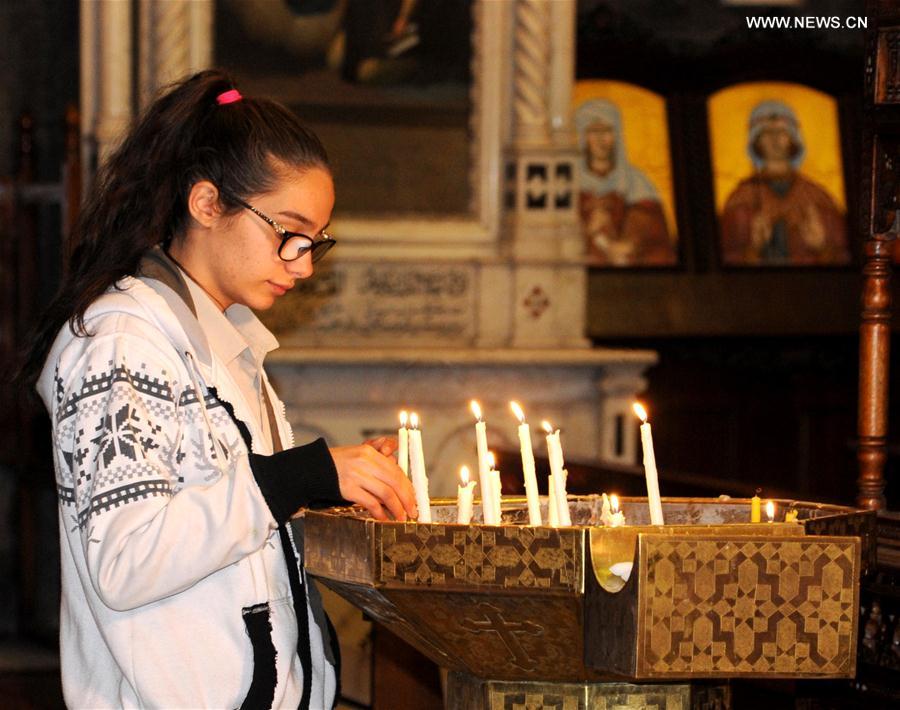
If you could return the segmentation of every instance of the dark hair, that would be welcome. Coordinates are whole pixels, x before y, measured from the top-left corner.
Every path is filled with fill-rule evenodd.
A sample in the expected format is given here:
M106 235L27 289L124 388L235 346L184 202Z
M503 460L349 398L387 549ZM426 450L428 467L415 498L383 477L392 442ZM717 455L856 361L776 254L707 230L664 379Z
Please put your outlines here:
M279 176L279 165L303 170L317 166L329 170L327 155L319 139L286 108L271 100L246 98L219 106L217 96L236 87L231 77L220 70L206 70L172 86L147 108L100 171L71 235L71 258L60 288L36 326L17 377L22 384L33 385L58 331L67 322L76 336L87 336L84 320L86 308L121 278L135 274L142 256L157 244L166 244L183 233L188 223L187 198L193 184L206 179L218 186L225 213L241 209L234 198L243 199L273 188Z

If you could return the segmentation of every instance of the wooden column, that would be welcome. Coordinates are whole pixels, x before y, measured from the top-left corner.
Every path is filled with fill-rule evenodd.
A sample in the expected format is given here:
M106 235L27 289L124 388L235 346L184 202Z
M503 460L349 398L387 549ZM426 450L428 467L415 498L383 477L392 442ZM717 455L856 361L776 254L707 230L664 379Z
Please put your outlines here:
M866 242L860 335L859 396L858 423L859 442L858 455L859 471L857 504L861 507L877 510L885 508L883 471L887 456L887 416L891 323L891 254L894 235L889 233L875 234Z
M891 278L894 241L900 229L900 6L890 0L867 0L866 16L870 19L866 41L864 119L862 148L866 170L862 186L863 227L866 238L864 253L862 303L860 338L858 433L858 506L881 511L886 507L884 470L887 458L888 412L892 293Z

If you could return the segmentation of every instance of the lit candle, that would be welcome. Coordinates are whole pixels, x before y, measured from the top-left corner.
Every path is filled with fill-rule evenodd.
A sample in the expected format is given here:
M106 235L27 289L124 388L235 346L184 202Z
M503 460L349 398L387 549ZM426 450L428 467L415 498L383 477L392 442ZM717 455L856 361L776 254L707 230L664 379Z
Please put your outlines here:
M773 501L769 500L766 504L766 512L769 523L773 523L775 515L775 505Z
M605 526L609 526L612 514L610 500L605 491L602 495L602 503L600 521Z
M547 433L546 440L552 477L550 481L553 487L553 493L559 526L571 526L571 519L567 500L566 483L566 475L560 439L560 430L554 429L549 422L545 421L541 423Z
M399 413L400 426L398 433L398 464L402 471L407 475L409 474L408 431L408 413L404 410Z
M475 430L476 434L476 442L479 471L479 479L481 487L482 511L484 523L488 525L496 525L500 522L494 518L495 506L492 495L493 489L493 483L487 458L487 448L486 425L482 417L482 411L477 401L473 400L469 403L476 420Z
M460 476L461 482L458 486L457 509L457 523L464 524L469 524L472 518L475 481L469 481L470 474L467 466L462 466L460 470Z
M610 497L611 509L611 513L609 526L614 527L625 526L625 518L624 513L619 510L619 500L616 494L612 494Z
M645 408L639 403L635 402L633 406L634 412L642 421L640 428L645 473L651 522L652 525L663 525L664 521L659 490L658 477L654 453L651 428Z
M413 412L410 416L409 447L410 471L419 513L418 522L423 523L432 523L428 490L428 481L426 473L421 433L417 414Z
M540 506L533 451L529 426L525 420L524 412L517 402L511 401L510 406L514 414L519 419L518 434L522 461L524 482L529 514L529 525L538 526L542 525Z
M751 498L751 502L750 523L757 523L761 522L761 500L759 496L760 489L757 489L755 495Z

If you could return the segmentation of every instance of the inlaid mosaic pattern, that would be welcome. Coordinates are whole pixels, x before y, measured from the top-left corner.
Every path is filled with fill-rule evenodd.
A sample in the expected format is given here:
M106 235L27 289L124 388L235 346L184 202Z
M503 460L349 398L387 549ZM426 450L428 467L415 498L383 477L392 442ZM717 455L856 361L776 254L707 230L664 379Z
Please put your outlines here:
M543 710L591 710L586 703L585 693L576 689L569 693L550 690L543 692L511 692L491 688L488 707L492 710L530 710L539 708Z
M484 526L410 525L397 524L384 527L381 539L381 564L379 581L388 584L472 587L509 589L516 588L565 592L580 587L580 542L582 533L578 529L557 530L547 527L533 528L521 526L488 527Z
M861 546L860 538L835 535L843 514L850 529L865 534L869 518L856 518L858 511L799 504L803 524L731 524L716 522L728 512L726 503L692 499L668 504L702 511L703 524L602 530L585 524L563 529L451 524L451 506L435 506L435 524L379 523L348 509L309 513L305 520L308 570L352 602L445 667L510 684L552 680L557 684L598 684L613 677L668 684L670 680L734 677L853 677L855 668ZM560 698L537 697L535 688L504 689L503 707L565 707L565 693L554 687ZM728 706L728 696L711 692L703 701L694 688L690 706L712 710ZM610 585L611 565L632 559L635 565L628 581ZM586 694L585 707L603 707ZM827 519L810 521L811 513ZM592 507L592 500L573 504Z
M314 514L308 514L302 518L293 522L294 526L302 531L298 537L304 540L304 556L305 566L308 571L325 579L331 579L356 582L364 584L372 582L374 563L374 521L365 521L351 517L335 518ZM307 540L314 540L316 544L308 544ZM336 508L336 512L349 509Z
M861 538L862 544L862 574L865 574L876 566L877 536L877 514L873 511L859 511L854 513L842 515L829 515L818 518L803 520L806 535L822 535L857 536Z
M853 675L855 667L855 619L858 602L859 542L852 538L832 538L826 542L795 539L750 540L739 537L714 540L671 540L648 536L641 540L642 593L638 615L638 677L671 676L771 675L806 674L841 676Z
M622 682L576 683L509 682L479 679L463 673L451 673L448 678L448 710L696 710L727 710L731 707L729 686L725 685L658 683L637 685Z

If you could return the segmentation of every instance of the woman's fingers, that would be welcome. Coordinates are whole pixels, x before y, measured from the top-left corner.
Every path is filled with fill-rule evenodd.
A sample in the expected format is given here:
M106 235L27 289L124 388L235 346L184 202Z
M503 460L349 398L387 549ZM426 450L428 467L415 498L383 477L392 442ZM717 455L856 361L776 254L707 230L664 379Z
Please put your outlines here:
M348 500L361 504L378 519L386 519L383 508L386 507L396 520L404 520L409 516L416 517L415 496L411 484L392 458L378 453L369 443L354 447L337 447L331 451L338 472L339 484L342 496ZM381 518L370 507L372 500L377 501Z
M370 472L374 478L385 484L389 488L383 489L384 495L381 499L394 513L397 519L402 519L398 514L400 507L405 511L402 520L407 516L417 517L415 495L414 490L409 480L392 458L380 455L373 451L368 459L371 464ZM394 502L399 507L396 513L391 506Z
M360 488L357 493L353 502L363 506L375 519L385 521L388 519L381 505L376 498L370 495Z
M388 509L396 520L405 521L407 518L407 513L404 506L397 494L391 486L375 478L365 480L364 486L371 485L369 489L382 504L386 505Z
M397 450L399 445L396 437L384 436L365 441L364 443L372 447L384 456L392 456Z

